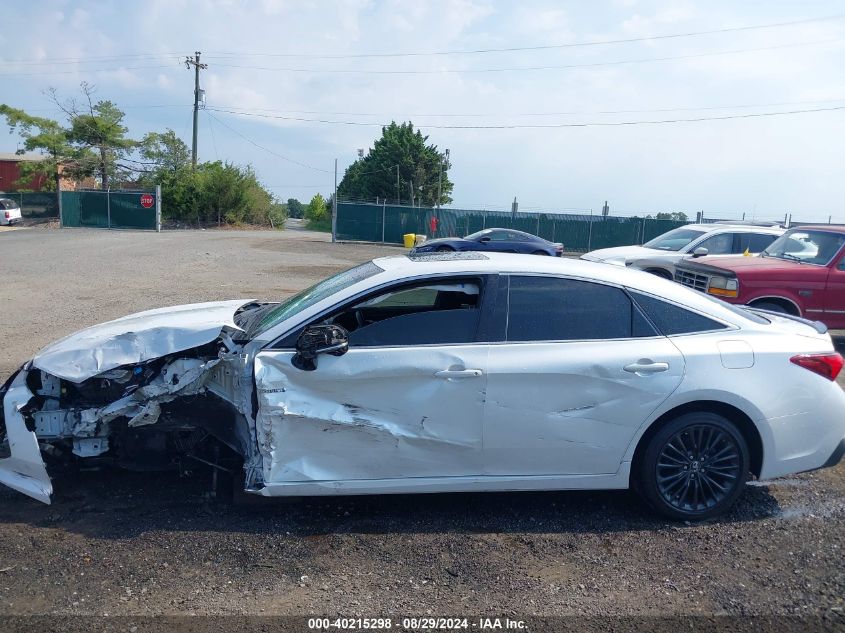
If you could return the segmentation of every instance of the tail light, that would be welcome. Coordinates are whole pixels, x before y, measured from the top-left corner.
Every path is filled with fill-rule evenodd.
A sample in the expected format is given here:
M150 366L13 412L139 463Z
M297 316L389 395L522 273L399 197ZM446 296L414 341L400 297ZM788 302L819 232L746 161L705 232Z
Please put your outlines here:
M839 353L831 353L829 354L800 354L790 358L790 362L811 371L832 381L836 379L842 368L845 361Z

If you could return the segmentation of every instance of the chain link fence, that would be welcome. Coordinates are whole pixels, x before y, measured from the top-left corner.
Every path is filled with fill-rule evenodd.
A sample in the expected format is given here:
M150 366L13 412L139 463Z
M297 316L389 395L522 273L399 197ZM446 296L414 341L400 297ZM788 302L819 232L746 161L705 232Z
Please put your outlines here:
M10 199L18 203L23 218L35 221L44 221L59 218L59 213L57 197L55 192L44 191L42 192L0 192L0 198Z
M112 191L92 190L62 191L62 200L61 219L63 227L80 227L160 230L160 196L154 191L132 191L118 190Z
M507 228L528 232L553 242L562 243L566 252L585 252L600 248L642 243L688 222L647 218L546 213L516 213L463 209L438 209L379 204L339 202L337 206L336 237L340 240L403 244L403 234L412 233L425 235L429 238L444 237L462 237L486 228Z

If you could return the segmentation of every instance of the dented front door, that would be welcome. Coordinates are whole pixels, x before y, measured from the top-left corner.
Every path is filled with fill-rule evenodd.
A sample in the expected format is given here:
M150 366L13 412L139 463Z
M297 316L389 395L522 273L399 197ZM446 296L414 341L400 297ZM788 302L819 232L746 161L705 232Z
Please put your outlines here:
M482 412L487 373L488 346L480 344L368 348L352 348L343 356L320 355L316 371L303 371L291 365L292 350L263 351L256 356L255 371L258 402L257 437L263 460L264 483L357 481L405 478L455 477L482 474Z

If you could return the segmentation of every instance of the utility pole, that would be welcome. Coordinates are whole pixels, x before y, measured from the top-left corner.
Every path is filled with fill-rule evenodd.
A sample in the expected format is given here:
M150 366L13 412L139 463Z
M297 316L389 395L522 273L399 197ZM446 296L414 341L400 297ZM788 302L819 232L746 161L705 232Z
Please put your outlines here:
M413 207L414 205L414 196L413 181L412 179L409 183L410 201L410 206Z
M397 206L401 204L400 187L400 183L399 164L397 164L396 167L397 183L396 187L397 197L397 203L396 201Z
M206 69L209 65L200 63L201 51L196 51L193 59L186 57L185 62L186 68L194 67L195 73L195 83L193 117L192 157L192 167L195 168L197 163L198 120L198 113L200 96L199 75L201 69Z
M336 234L337 212L337 169L338 161L339 160L335 159L334 164L334 189L332 209L332 242L336 242Z
M438 180L437 201L436 207L439 212L441 205L441 200L442 178L443 166L444 160L441 160L440 163L439 176ZM446 148L445 153L445 160L447 171L449 167L450 150Z

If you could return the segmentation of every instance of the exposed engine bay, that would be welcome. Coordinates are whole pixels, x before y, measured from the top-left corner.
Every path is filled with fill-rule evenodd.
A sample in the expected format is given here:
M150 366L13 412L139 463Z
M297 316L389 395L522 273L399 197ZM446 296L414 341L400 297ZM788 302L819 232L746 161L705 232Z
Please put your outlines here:
M249 485L260 486L260 468L255 468L257 453L252 425L252 377L243 349L254 326L272 304L224 302L228 319L209 332L202 322L203 333L186 324L173 326L174 315L167 315L168 327L151 327L117 335L105 331L95 361L103 371L76 381L56 374L66 372L69 365L80 375L92 372L83 353L70 365L67 338L56 344L61 370L50 372L52 359L49 346L27 363L0 388L0 398L4 405L0 423L0 482L48 503L52 489L35 462L33 438L48 467L78 463L111 465L134 470L186 469L199 463L238 475L242 465L250 472ZM138 362L111 367L115 360L139 350ZM195 343L198 337L207 338L212 333L214 338L192 348L181 349L180 339ZM144 359L150 350L171 348L171 353ZM84 331L86 346L97 334L97 326ZM211 304L197 304L207 316ZM181 338L179 330L190 330Z

